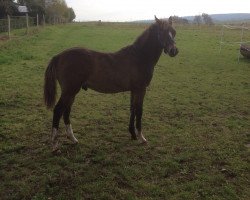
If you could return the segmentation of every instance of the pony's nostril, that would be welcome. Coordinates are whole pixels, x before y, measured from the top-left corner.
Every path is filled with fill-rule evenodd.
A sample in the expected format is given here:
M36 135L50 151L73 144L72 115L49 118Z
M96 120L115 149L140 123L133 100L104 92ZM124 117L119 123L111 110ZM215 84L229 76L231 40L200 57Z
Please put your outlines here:
M170 49L169 55L172 57L176 56L178 53L178 49L177 48L174 48Z
M174 48L173 47L170 51L171 54L174 55L175 55L176 49Z
M175 54L176 56L179 52L178 48L176 48L175 50Z

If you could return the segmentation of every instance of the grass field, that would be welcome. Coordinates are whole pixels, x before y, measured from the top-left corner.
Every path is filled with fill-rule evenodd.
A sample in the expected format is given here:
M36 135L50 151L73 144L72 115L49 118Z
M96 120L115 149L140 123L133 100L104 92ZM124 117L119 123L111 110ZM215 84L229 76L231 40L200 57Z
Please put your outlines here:
M88 24L71 25L47 27L30 36L15 39L7 42L0 42L0 199L137 199L206 199L212 200L250 199L250 167L249 163L250 125L250 61L242 58L237 62L237 46L224 46L219 56L220 29L214 28L201 28L177 27L177 42L180 52L175 59L163 54L155 68L154 76L146 95L144 104L143 127L144 133L149 142L146 146L139 145L137 141L131 141L128 131L129 105L129 93L107 95L88 90L79 92L72 110L72 125L80 144L74 147L65 137L63 123L61 123L61 155L52 155L49 142L52 112L45 109L42 96L44 72L51 57L66 48L80 46L102 51L115 51L133 42L138 35L144 30L144 26L137 26L106 24L99 26ZM229 30L227 37L237 40L238 32Z

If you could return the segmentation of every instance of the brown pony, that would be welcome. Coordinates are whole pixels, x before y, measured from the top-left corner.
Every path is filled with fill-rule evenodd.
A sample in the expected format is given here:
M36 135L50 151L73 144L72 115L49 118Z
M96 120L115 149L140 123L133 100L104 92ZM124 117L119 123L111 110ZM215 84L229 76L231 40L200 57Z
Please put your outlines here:
M149 85L153 75L154 67L158 61L163 49L166 54L173 57L179 53L174 40L176 33L172 26L172 19L170 16L169 20L160 20L155 16L155 22L138 37L133 44L123 48L115 53L104 53L82 48L74 48L68 49L53 57L50 62L45 73L44 98L47 108L54 108L52 128L52 141L53 151L58 150L58 131L60 118L63 116L64 122L66 126L66 133L69 139L74 143L78 143L71 126L69 117L72 105L76 95L82 87L85 91L89 88L102 93L115 93L129 91L131 92L130 107L130 114L129 129L132 139L137 139L138 136L141 142L147 142L142 133L141 122L142 117L143 101L146 91L147 86ZM55 107L56 87L56 79L59 83L61 88L61 96Z

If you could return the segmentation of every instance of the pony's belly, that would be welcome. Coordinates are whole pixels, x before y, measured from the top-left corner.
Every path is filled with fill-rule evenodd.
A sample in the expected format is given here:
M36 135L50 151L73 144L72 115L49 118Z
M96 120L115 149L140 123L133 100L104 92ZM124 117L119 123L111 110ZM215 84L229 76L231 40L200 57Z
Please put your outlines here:
M105 93L116 93L128 91L130 90L129 85L118 83L106 81L102 82L98 81L94 82L88 81L85 85L86 88L89 88L98 92Z
M122 88L118 88L112 87L114 88L108 87L110 88L100 87L90 86L87 88L89 88L95 91L102 93L117 93L122 92L129 91L129 89Z

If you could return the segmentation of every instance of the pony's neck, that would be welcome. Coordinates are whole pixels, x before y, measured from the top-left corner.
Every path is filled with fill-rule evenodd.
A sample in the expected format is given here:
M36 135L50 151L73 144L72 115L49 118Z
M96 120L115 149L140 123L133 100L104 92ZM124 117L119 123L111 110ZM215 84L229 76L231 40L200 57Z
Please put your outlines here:
M145 62L153 67L157 62L158 61L163 49L158 39L157 27L156 24L152 24L149 28L142 33L133 44L136 49L141 56L141 59Z

